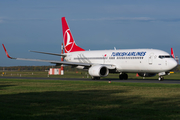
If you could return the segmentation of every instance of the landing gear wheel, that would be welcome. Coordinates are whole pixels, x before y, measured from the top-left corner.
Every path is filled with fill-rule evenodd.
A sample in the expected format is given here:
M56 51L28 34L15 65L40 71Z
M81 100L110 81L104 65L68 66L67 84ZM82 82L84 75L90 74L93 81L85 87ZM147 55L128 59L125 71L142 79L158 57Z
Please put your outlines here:
M93 77L92 75L92 80L100 80L100 77Z
M125 73L121 74L119 76L120 81L121 80L127 80L128 79L128 75Z
M158 80L161 81L165 80L164 79L164 77L160 76L159 76Z
M120 80L123 80L123 74L120 74L119 77Z
M124 80L127 80L128 79L128 75L126 74L124 74Z

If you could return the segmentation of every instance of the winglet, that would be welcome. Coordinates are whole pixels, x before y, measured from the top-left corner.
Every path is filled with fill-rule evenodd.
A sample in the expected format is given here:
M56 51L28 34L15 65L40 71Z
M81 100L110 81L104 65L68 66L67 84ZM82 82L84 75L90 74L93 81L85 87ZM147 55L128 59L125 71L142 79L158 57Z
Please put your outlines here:
M171 54L174 59L175 57L174 52L172 47L171 49Z
M3 43L2 45L8 58L12 59L14 58L10 57Z

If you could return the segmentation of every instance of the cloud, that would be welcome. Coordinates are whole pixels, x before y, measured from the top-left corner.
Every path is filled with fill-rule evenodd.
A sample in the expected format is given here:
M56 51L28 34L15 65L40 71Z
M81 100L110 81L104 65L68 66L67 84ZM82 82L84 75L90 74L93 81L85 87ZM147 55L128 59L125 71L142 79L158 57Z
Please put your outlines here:
M14 21L12 22L17 21L55 21L60 19L58 19L44 18L12 18L0 17L0 23L9 22L10 22Z
M92 19L94 18L80 19L71 19L74 20L89 21L130 21L145 22L156 22L160 21L165 22L180 22L180 18L166 18L160 19L156 18L144 17L118 17L116 18L96 18Z
M84 19L71 19L74 20L78 20L91 21L106 21L104 20L113 21L153 21L154 19L147 17L118 17L116 18L100 18L90 19L92 18Z
M118 17L112 18L112 17L110 18L93 18L77 19L70 19L73 21L122 21L129 22L127 21L143 22L180 22L180 18L159 18L143 17ZM17 21L56 21L58 20L59 22L59 17L58 19L44 18L12 18L0 17L0 23L8 22Z
M169 19L159 19L159 21L168 22L180 22L180 18L173 18Z
M3 19L4 18L0 17L0 23L3 23Z

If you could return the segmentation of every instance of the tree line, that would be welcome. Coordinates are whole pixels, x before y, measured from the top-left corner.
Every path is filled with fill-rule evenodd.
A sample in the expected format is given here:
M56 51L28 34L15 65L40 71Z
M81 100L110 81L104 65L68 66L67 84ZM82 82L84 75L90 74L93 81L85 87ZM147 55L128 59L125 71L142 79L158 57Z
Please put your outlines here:
M59 68L62 66L12 66L8 67L0 67L0 71L6 70L11 71L42 71L49 70L51 68ZM64 66L64 70L67 70L78 71L76 70L80 71L76 68L71 68L71 66ZM172 71L179 72L180 72L180 65L177 66L179 67L177 67Z
M42 71L49 70L51 68L61 68L61 66L17 66L3 67L0 66L0 71ZM77 71L78 70L79 72L79 69L75 68L73 68L70 66L64 66L64 70L65 70L69 71L67 70L72 71Z
M11 66L9 67L0 67L0 70L4 70L13 71L27 71L25 70L29 71L27 70L32 71L42 71L49 70L49 69L53 67L51 66Z

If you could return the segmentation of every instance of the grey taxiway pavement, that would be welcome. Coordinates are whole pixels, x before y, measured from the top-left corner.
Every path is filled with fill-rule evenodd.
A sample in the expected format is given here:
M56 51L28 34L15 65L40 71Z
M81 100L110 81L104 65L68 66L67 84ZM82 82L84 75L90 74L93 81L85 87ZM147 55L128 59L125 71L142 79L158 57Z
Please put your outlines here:
M45 80L73 80L88 81L104 81L119 82L134 83L158 83L173 84L180 84L180 80L174 80L166 79L162 81L159 81L155 79L132 79L126 80L112 79L108 78L97 80L92 80L89 78L51 78L47 77L45 78L31 77L5 77L1 76L0 79L2 78L11 79L30 79Z

